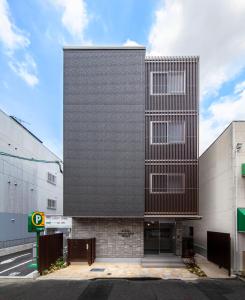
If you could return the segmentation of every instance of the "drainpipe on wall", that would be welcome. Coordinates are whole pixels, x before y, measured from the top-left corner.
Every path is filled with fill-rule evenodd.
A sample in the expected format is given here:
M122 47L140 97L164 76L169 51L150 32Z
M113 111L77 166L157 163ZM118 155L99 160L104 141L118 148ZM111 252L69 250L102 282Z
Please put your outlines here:
M233 168L233 179L235 199L233 207L234 207L234 218L235 222L234 231L234 238L233 257L233 272L236 273L237 273L237 211L236 213L237 207L237 196L236 177L236 164L237 150L235 146L235 137L234 122L232 125L232 158L233 164L232 162Z
M233 122L232 133L233 139L232 144L233 150L235 153L233 167L234 180L235 188L235 203L234 207L235 219L235 225L234 244L234 273L238 274L239 272L239 264L240 260L239 245L238 235L237 224L237 216L238 200L238 196L237 177L237 154L241 148L242 146L242 144L240 143L236 143L235 145L236 140L235 133L235 128L234 130L235 125Z

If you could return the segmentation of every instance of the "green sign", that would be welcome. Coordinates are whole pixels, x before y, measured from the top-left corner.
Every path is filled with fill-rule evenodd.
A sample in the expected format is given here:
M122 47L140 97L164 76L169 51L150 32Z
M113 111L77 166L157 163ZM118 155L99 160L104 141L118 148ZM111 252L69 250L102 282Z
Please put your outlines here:
M38 271L39 267L39 252L38 250L39 246L39 242L40 232L43 231L44 231L45 225L45 216L43 212L39 212L35 211L37 212L33 212L28 215L28 232L36 232L36 262L29 265L30 268L36 268Z
M45 216L43 212L33 212L28 215L28 232L39 232L44 230L45 224Z

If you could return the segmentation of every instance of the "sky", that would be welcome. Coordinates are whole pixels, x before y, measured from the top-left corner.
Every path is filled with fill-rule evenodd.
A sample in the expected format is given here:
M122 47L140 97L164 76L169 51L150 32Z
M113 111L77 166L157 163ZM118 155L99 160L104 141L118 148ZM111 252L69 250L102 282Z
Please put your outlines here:
M145 45L147 49L147 54L167 56L183 55L200 55L200 153L202 153L229 124L233 120L245 120L245 0L0 0L0 109L22 120L24 125L42 140L44 144L61 157L63 153L62 139L63 65L63 45Z

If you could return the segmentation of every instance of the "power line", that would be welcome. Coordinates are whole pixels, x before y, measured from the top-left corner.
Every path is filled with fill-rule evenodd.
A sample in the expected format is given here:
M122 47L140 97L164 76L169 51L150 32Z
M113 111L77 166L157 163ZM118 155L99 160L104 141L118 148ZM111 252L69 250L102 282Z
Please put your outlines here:
M53 161L47 160L42 160L33 158L29 158L15 155L7 153L0 151L0 155L11 157L18 159L29 161L43 163L50 163L57 164L59 167L60 172L63 174L62 166L62 162L57 160Z

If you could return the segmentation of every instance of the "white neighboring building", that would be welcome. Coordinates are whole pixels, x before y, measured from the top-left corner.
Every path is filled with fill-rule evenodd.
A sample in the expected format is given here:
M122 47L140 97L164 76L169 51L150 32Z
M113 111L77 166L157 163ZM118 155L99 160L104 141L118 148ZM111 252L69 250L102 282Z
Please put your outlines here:
M60 172L58 164L32 162L0 155L0 248L11 246L31 241L32 233L28 233L27 224L27 219L28 213L36 210L45 212L48 215L63 215L63 174ZM34 135L20 123L0 110L0 152L3 152L18 156L53 161L62 160L52 152Z
M207 231L213 231L225 233L230 233L231 239L231 268L235 273L245 269L245 232L238 232L237 223L237 208L245 209L245 178L242 174L242 166L245 162L245 121L233 121L226 129L200 157L199 162L199 185L200 189L199 196L199 213L202 217L202 220L193 222L195 247L197 252L206 255L207 247Z

